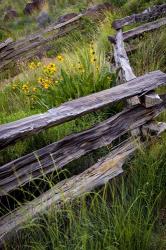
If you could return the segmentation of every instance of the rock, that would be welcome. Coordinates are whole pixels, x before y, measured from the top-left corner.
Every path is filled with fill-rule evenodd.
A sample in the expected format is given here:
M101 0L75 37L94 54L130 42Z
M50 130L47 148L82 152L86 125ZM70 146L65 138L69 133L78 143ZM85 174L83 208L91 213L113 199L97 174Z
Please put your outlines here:
M99 4L91 7L87 9L84 13L85 16L88 16L96 18L100 18L102 14L106 11L113 11L113 7L112 4L108 3L102 3L104 4Z
M51 20L47 12L44 11L43 10L37 18L37 22L39 27L42 28L46 27L51 21Z
M46 2L45 0L32 0L32 2L27 3L24 9L24 14L27 15L31 15L35 12L33 11L41 11L43 8Z
M9 6L6 10L4 17L4 21L8 21L16 19L18 16L18 14L16 10L15 10L10 7Z
M32 15L32 14L34 11L35 10L34 5L33 3L27 3L24 9L24 14L27 15Z
M32 2L34 6L35 9L39 11L41 11L43 8L46 2L45 0L32 0Z

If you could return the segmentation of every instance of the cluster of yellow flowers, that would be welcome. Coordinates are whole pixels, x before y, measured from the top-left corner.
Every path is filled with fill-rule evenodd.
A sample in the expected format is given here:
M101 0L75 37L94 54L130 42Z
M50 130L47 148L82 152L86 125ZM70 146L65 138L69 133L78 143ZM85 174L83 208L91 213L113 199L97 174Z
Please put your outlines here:
M96 55L94 48L94 46L92 43L90 46L90 61L92 64L96 63L97 60Z
M33 70L41 66L41 62L30 62L28 65L29 69Z
M85 72L85 70L82 64L79 62L78 65L78 70L83 73Z
M51 63L46 66L44 66L44 73L50 75L51 75L57 72L57 68L55 64L53 63Z
M52 79L48 78L44 78L40 77L39 79L38 77L38 82L44 89L48 89L52 84Z
M35 87L30 87L30 85L27 81L27 83L23 84L21 90L22 88L22 91L26 94L31 94L29 93L33 94L37 92L37 88Z

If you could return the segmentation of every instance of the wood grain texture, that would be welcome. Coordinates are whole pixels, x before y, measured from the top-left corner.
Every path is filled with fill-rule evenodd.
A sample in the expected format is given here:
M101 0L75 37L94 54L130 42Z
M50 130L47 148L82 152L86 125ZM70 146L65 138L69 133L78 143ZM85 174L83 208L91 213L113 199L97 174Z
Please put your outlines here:
M136 95L143 95L152 90L158 87L166 84L166 75L160 71L155 71L150 73L143 76L139 77L124 84L93 94L89 96L83 97L63 104L57 108L54 108L45 113L31 116L11 123L0 125L0 147L1 149L17 140L25 138L42 130L65 122L73 119L77 117L88 113L97 110L121 100L129 98Z
M115 66L116 70L120 69L119 72L119 79L120 83L123 83L132 80L136 78L136 76L133 71L130 64L129 59L126 52L124 43L123 38L123 33L121 29L116 33L115 40L112 40L114 52ZM140 104L140 101L138 97L136 96L133 97L128 99L127 102L130 106Z
M123 37L125 42L130 41L128 40L134 39L140 36L146 32L154 31L155 30L166 25L166 18L162 18L162 19L149 23L146 24L135 28L125 32L123 32Z
M118 114L99 124L86 131L65 137L63 140L53 143L41 149L15 160L4 165L0 167L0 196L4 195L8 192L32 180L41 176L63 168L67 164L76 159L78 159L82 156L94 150L111 144L113 140L118 138L131 130L136 129L145 124L161 113L165 109L166 105L166 96L162 96L163 102L159 105L152 108L147 109L143 106L139 106L124 110Z
M136 78L136 75L134 74L129 62L129 59L126 52L123 40L123 34L122 30L119 30L116 35L115 40L115 44L113 44L114 48L114 56L117 70L119 67L121 70L121 82L124 83L128 81L132 80Z
M22 225L33 218L39 214L49 212L50 207L55 206L60 206L63 202L71 201L77 197L92 190L97 187L103 185L111 179L117 176L123 172L122 166L128 158L137 148L138 144L131 140L127 141L118 147L108 155L100 160L99 162L82 173L69 179L63 181L54 186L52 189L43 194L39 197L28 203L22 207L1 218L0 221L0 245L2 246L5 240L9 240L11 236L19 230Z
M166 16L166 4L161 4L163 5L158 5L151 7L147 9L141 13L137 14L134 14L118 20L115 20L112 25L116 30L120 29L124 26L134 24L132 23L142 22L153 21L158 18Z

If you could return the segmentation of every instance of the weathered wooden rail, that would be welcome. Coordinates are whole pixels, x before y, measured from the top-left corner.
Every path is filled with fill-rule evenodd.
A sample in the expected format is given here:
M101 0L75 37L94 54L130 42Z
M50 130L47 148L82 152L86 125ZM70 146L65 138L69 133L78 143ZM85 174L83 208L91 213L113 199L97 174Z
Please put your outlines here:
M165 84L166 80L166 75L160 71L155 71L125 83L124 85L120 85L113 88L96 93L89 96L83 97L63 104L57 108L52 109L47 112L43 114L34 115L17 121L2 125L0 125L0 145L1 149L15 141L36 133L42 130L53 126L58 125L82 115L86 114L114 103L121 100L137 95L144 95L148 92L152 90ZM126 75L126 80L130 80L127 77Z
M82 13L76 14L71 13L72 18L64 22L65 18L59 18L60 21L54 23L50 25L45 29L41 30L36 33L32 35L30 35L17 41L12 41L14 40L10 38L0 44L0 70L5 69L3 68L7 66L12 62L16 62L26 60L34 57L41 53L39 52L44 50L43 46L47 44L49 42L64 36L71 32L73 30L79 27L80 27L83 18L86 17L93 19L94 17L94 13L90 13L94 11L96 15L100 15L101 17L101 13L107 10L110 10L110 5L104 4L100 4L96 6L95 6L94 10L88 9Z
M13 41L12 39L8 39L4 42L0 44L0 70L1 70L12 62L14 61L17 62L17 61L22 59L23 60L31 58L37 55L38 54L41 47L49 42L65 35L70 32L74 29L78 27L78 23L79 21L83 16L83 14L80 14L66 22L53 26L53 25L48 28L45 30L39 33L34 34L24 38L17 41Z
M70 201L84 193L104 184L116 176L123 173L123 165L132 154L138 149L140 145L146 146L149 142L144 138L152 134L156 137L166 130L166 123L157 123L153 119L166 109L166 94L159 96L153 91L160 86L166 86L166 75L160 71L154 71L139 77L135 75L129 61L125 48L124 42L133 39L143 33L160 27L165 25L165 19L146 24L123 33L122 27L135 22L150 21L166 14L166 5L151 7L145 12L115 21L112 25L117 29L117 33L115 37L109 37L109 40L113 43L115 68L119 73L119 85L110 89L66 103L57 108L52 109L45 113L36 115L7 124L0 125L0 145L1 149L9 145L50 127L58 125L117 102L121 100L127 100L128 107L119 113L85 131L70 135L59 141L53 143L45 147L6 164L0 167L0 196L6 195L11 191L24 186L26 183L58 170L62 168L72 161L92 151L111 144L115 140L123 135L128 135L128 139L120 144L97 163L82 173L60 182L51 189L34 200L4 216L0 220L0 246L13 235L12 234L17 232L20 228L27 220L47 211L54 205L59 207L63 202Z

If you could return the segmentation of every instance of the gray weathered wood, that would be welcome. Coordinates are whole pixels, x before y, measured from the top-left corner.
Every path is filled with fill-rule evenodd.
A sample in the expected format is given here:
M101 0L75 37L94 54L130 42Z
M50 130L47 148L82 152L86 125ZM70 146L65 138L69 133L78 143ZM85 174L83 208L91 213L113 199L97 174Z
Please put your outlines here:
M99 161L99 162L82 173L69 179L63 181L54 186L53 188L32 201L5 216L0 218L0 245L2 246L5 240L9 240L12 235L18 231L23 224L30 220L34 217L42 213L47 213L53 205L59 207L62 203L70 201L83 194L89 192L95 188L99 186L103 185L111 179L117 176L123 172L122 166L131 154L137 149L138 143L131 140L129 140L118 147L108 155Z
M123 37L125 42L138 37L144 33L147 32L153 31L160 28L161 27L166 25L166 18L162 18L162 19L149 23L146 24L135 28L125 32L123 32Z
M63 21L66 19L60 17L58 23L56 22L52 24L48 27L36 33L21 39L15 42L11 42L11 40L7 39L4 43L0 43L0 70L1 70L5 67L6 67L12 62L22 61L34 57L38 55L40 51L44 51L43 45L48 43L48 42L59 38L67 34L74 29L78 28L78 24L80 27L80 23L82 19L82 17L88 17L92 19L94 18L94 14L93 12L90 16L90 9L86 9L88 10L83 12L84 13L75 14L75 16L70 19L66 21ZM105 13L103 12L110 9L109 5L103 4L101 5L97 5L94 10L91 9L92 12L95 11L95 15L101 17L101 13Z
M62 181L56 185L51 189L37 198L23 206L2 217L0 221L0 246L3 246L6 240L10 240L13 234L16 234L27 221L31 221L34 217L44 214L48 213L53 207L58 208L63 204L71 201L85 193L89 192L97 187L101 186L105 184L110 180L123 173L123 169L122 167L124 164L141 145L147 145L147 143L143 144L138 140L140 139L134 140L131 138L121 144L115 149L93 166L88 169L82 173L76 176L74 176L66 180ZM154 126L158 128L158 136L162 133L166 131L166 125L160 123Z
M59 24L54 27L52 27L46 31L36 34L34 34L23 39L21 39L15 42L10 42L7 46L3 46L3 47L0 51L0 70L2 69L9 64L14 61L23 60L33 57L38 54L38 53L43 45L55 39L57 39L67 34L74 29L78 27L79 26L74 24L83 16L81 15L76 16L78 17L73 18L67 22L60 24ZM63 30L62 27L66 27ZM3 45L1 44L0 44L1 47Z
M147 109L145 107L141 106L134 107L130 109L127 109L103 122L88 130L83 132L68 136L62 140L58 142L53 143L41 149L15 160L5 165L0 167L0 196L4 195L8 192L28 182L45 174L50 173L63 167L67 164L76 159L78 159L82 156L94 150L108 145L112 143L112 141L131 130L136 129L150 121L164 110L166 106L166 96L162 96L163 102L155 107Z
M120 83L123 83L132 80L136 78L135 74L134 74L129 62L129 58L128 58L123 39L123 34L122 30L119 30L116 35L115 40L113 43L114 52L115 64L116 68L121 70L119 72ZM140 103L139 97L135 96L129 99L128 100L128 104L131 105L136 105Z
M45 113L36 115L17 121L6 124L0 125L0 147L1 149L6 146L15 141L36 133L42 130L65 122L73 119L77 117L96 110L121 100L129 98L133 96L141 94L142 95L158 87L166 84L166 75L160 71L155 71L150 73L132 80L122 85L117 86L110 89L106 90L84 97L63 104L57 108L52 109Z
M0 50L7 46L14 41L13 40L12 38L9 38L4 41L5 42L0 43Z
M116 30L120 29L124 26L133 24L134 23L140 22L151 21L160 17L165 16L166 16L166 4L162 4L164 5L157 5L147 9L141 13L137 14L134 14L118 20L115 20L112 25Z
M115 40L115 45L113 42L114 50L114 54L116 66L116 68L120 68L121 70L121 82L123 83L132 80L136 78L135 74L134 74L129 62L129 61L124 45L123 38L123 34L122 30L119 30L116 35Z
M142 129L142 134L145 136L153 135L158 136L163 132L166 130L166 123L164 122L160 122L152 121L148 123L144 125L143 124L141 131Z
M143 96L143 106L144 104L146 108L148 108L156 105L161 103L162 101L162 100L159 95L152 91L153 92L147 93L147 94Z

